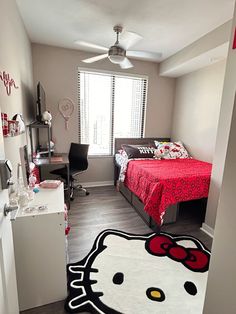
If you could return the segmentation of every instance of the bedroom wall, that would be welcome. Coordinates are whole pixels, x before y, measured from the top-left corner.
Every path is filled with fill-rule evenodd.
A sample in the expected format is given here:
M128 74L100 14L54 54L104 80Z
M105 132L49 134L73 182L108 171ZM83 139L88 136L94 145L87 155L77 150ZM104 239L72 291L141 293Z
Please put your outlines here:
M78 102L77 83L78 78L77 71L78 67L91 68L119 72L123 72L120 68L113 64L108 60L104 60L91 64L86 64L80 61L93 55L93 54L75 50L37 44L33 44L32 48L33 54L33 62L34 82L41 81L45 89L46 93L48 110L52 111L53 119L53 137L56 143L56 148L58 152L67 152L72 141L78 142L78 122L77 105L69 124L69 130L65 131L64 120L58 112L58 102L61 98L70 97L76 106ZM171 130L171 121L175 84L175 80L170 78L163 78L158 75L159 69L157 63L132 60L134 68L127 70L123 70L124 73L130 73L146 75L149 77L148 88L147 106L145 122L145 136L150 137L154 136L165 137L169 137ZM92 184L95 182L108 183L113 180L113 157L96 158L92 157L89 160L89 170L80 176L81 182L88 182Z
M217 182L217 168L219 168L218 173L222 173L221 178L223 177L215 228L207 287L204 310L203 314L215 313L213 314L230 313L235 313L236 305L235 292L232 286L235 281L235 266L236 250L234 243L236 236L235 219L236 221L235 200L236 170L236 143L235 139L236 129L236 102L235 98L236 84L236 51L231 48L235 34L236 16L236 10L235 10L232 30L231 34L230 47L226 68L225 80L222 99L222 103L216 144L216 152L214 157L213 180Z
M214 162L208 199L205 221L202 226L203 230L213 235L214 231L215 221L217 209L221 186L224 160L226 146L227 134L229 127L230 116L221 116L219 112L223 109L221 105L226 63L226 61L222 61L213 65L184 76L177 79L176 84L176 93L174 110L173 115L172 139L177 140L182 140L190 152L192 156L198 159L209 162ZM216 144L216 138L220 128L224 129L225 135L224 139L223 136ZM220 116L221 123L218 121Z
M176 80L176 88L175 101L173 113L173 122L171 136L173 140L181 140L190 152L192 156L203 161L212 162L214 153L220 108L225 68L225 61L222 61L215 64L181 77Z
M7 71L15 81L19 88L15 89L13 88L10 96L8 96L1 80L0 83L0 106L1 111L7 113L10 119L17 113L22 113L26 123L33 117L34 104L32 95L33 87L32 61L31 50L31 45L26 32L14 0L0 0L0 20L2 26L0 40L0 71ZM23 134L16 137L4 138L4 142L6 158L10 159L14 168L14 178L16 175L16 168L19 161L19 147L26 143L26 135Z

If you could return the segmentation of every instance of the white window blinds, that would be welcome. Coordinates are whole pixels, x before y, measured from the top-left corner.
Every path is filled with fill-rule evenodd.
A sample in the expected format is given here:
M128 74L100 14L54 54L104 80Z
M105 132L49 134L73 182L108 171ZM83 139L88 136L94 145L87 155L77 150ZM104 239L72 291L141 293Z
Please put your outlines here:
M132 76L125 76L107 73L94 72L79 70L78 75L79 99L79 142L90 144L89 155L111 155L113 152L114 137L143 137L144 119L146 104L146 100L147 78Z

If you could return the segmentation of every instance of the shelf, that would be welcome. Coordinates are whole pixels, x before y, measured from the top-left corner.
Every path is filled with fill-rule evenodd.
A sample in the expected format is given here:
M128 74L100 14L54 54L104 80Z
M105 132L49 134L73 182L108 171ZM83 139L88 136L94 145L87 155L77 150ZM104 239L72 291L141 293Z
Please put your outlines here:
M32 128L47 128L47 129L51 128L51 126L47 124L42 123L42 122L35 121L33 122L28 125L27 126L27 127Z
M41 146L40 143L40 129L45 129L47 132L47 149L49 153L47 158L51 158L52 149L51 148L51 144L52 136L51 131L52 133L51 125L45 124L43 122L35 121L34 121L27 125L27 127L29 131L30 142L31 150L32 162L33 160L33 156L35 152L39 151ZM34 139L33 133L36 132L36 136ZM33 145L34 140L36 141L36 145Z
M10 138L19 136L23 134L25 134L25 132L23 132L13 135L7 134L9 135L5 135L2 137L6 138Z

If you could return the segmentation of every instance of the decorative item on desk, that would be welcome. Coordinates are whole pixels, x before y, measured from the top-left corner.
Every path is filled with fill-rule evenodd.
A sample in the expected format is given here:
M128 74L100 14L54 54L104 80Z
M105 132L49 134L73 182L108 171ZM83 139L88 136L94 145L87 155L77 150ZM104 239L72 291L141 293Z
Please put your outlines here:
M15 196L15 197L18 201L20 207L23 208L29 205L30 202L34 200L34 191L27 186L27 188L24 184L23 178L21 177L20 176L19 164L18 163L17 174L17 190Z
M14 194L10 194L9 197L9 204L11 207L15 206L13 207L18 206L19 206L19 204L18 197Z
M14 136L23 133L25 130L25 125L21 114L15 114L12 119L13 120L8 120L8 115L5 113L1 113L2 127L3 132L3 136L7 137L8 136Z
M33 206L29 206L25 208L24 209L24 213L29 213L39 211L47 210L48 208L48 206L46 205L35 205Z
M13 120L17 121L18 123L18 128L17 133L19 134L25 132L25 124L23 119L22 114L15 114L12 119Z
M48 208L48 206L46 205L42 205L38 206L38 208L39 211L47 210Z
M9 131L8 128L8 115L5 113L1 113L2 127L3 136L8 136Z
M67 131L68 129L68 124L69 120L72 115L74 111L74 103L68 98L64 98L59 101L58 106L59 111L65 120L65 127Z
M34 193L38 193L40 191L38 187L34 187L33 190Z
M34 176L36 179L35 184L39 184L40 182L40 175L38 167L32 162L30 162L29 165L29 171L30 175Z
M42 114L42 120L44 123L49 125L50 127L51 125L52 116L51 113L48 111L44 111Z
M25 207L23 211L25 213L30 213L37 210L37 207L35 206L27 206L29 207Z
M59 180L44 180L44 181L40 183L40 187L43 188L55 189L56 188L61 184L61 181Z
M63 157L61 156L53 156L52 158L51 156L51 161L54 163L59 163L63 161Z
M28 194L28 198L29 202L33 201L34 199L35 194L33 190L33 188L32 190L29 186L26 190Z
M19 206L22 208L26 207L32 199L30 199L28 192L25 188L23 188L19 190L18 197Z
M8 120L8 131L10 136L14 136L18 134L18 123L20 122L13 120Z
M55 146L55 144L51 139L50 143L49 143L46 144L47 148L48 151L49 149L49 144L50 144L50 148L51 152L54 152Z
M37 179L33 174L32 172L29 177L29 181L28 179L29 183L29 187L31 188L34 188L36 183Z

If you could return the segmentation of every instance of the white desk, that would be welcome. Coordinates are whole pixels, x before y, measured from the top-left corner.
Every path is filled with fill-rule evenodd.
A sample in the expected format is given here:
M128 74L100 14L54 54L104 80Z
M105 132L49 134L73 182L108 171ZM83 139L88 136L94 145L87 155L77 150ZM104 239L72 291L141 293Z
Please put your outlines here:
M37 211L26 213L20 209L15 221L13 223L13 231L18 291L20 311L65 299L67 293L66 276L66 249L64 211L64 198L63 183L56 189L41 189L35 196L35 200L29 205L47 205L49 209L42 211Z

